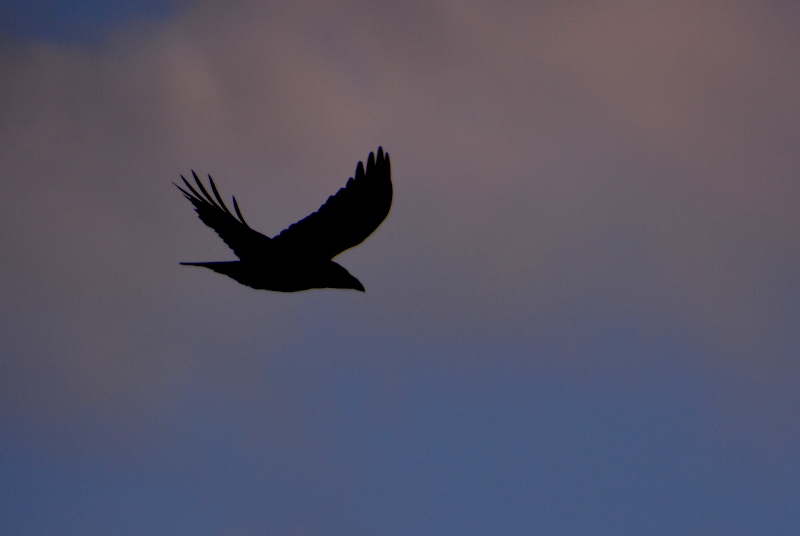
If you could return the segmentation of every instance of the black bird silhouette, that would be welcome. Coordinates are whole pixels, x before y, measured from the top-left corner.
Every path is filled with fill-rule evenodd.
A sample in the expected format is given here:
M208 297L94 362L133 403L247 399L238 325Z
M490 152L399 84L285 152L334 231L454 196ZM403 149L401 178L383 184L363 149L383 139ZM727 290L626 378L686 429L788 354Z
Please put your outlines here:
M210 195L196 174L192 171L199 192L181 175L188 191L173 183L194 206L199 218L216 232L240 260L227 262L201 262L180 264L204 267L228 276L242 284L253 288L284 292L292 292L318 288L331 288L365 290L362 284L344 268L332 260L338 254L361 243L381 224L389 212L393 196L389 155L379 146L377 156L370 152L365 172L362 162L358 163L354 177L314 213L292 225L272 239L252 229L245 221L234 196L233 203L236 215L232 214L223 201L210 175L209 181L214 197Z

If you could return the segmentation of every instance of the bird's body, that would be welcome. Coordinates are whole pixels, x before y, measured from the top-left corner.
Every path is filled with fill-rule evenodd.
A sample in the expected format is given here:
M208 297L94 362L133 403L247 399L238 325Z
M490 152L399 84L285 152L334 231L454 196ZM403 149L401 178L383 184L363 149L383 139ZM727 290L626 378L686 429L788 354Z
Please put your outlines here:
M293 292L312 289L327 288L354 289L364 291L363 285L353 276L337 263L333 261L305 260L300 261L290 258L271 262L241 261L194 263L180 263L186 265L206 267L218 273L224 274L242 284L257 289L284 292Z
M332 260L336 255L362 242L379 226L389 212L393 197L389 156L379 147L377 157L371 152L365 169L360 161L354 177L316 212L291 226L272 239L250 228L244 220L234 197L233 201L236 216L225 206L210 175L209 180L213 194L213 198L193 172L199 193L182 177L188 191L176 185L193 204L201 220L214 230L241 260L237 261L180 263L185 265L200 266L228 276L242 284L257 289L290 292L319 288L332 288L364 290L363 285L344 268Z

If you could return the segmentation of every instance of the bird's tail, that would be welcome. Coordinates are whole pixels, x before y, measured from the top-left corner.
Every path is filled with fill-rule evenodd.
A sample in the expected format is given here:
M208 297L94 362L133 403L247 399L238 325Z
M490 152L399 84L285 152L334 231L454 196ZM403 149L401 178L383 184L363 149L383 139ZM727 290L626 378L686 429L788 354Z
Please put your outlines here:
M247 264L237 261L223 261L221 262L180 262L181 265L197 266L207 268L216 272L227 276L244 285L254 288L264 288L254 283L254 275L251 267Z
M240 261L224 261L222 262L181 262L180 265L198 266L207 268L219 273L231 276L240 269Z

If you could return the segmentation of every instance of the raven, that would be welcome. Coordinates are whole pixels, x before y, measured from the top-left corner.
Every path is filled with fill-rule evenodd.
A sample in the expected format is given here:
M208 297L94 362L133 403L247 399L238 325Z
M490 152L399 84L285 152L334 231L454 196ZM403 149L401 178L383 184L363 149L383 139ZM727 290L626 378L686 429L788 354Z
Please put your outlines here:
M381 224L388 214L393 198L389 155L379 146L376 156L370 152L365 171L362 161L358 163L354 177L314 213L292 225L272 239L252 229L245 221L234 196L233 205L236 216L225 205L210 175L209 180L213 198L192 170L199 192L181 175L183 181L188 191L173 183L194 206L202 222L214 229L240 260L225 262L196 262L179 264L204 267L228 276L242 284L257 289L290 292L319 288L355 289L364 292L364 286L344 268L332 260L338 254L361 243Z

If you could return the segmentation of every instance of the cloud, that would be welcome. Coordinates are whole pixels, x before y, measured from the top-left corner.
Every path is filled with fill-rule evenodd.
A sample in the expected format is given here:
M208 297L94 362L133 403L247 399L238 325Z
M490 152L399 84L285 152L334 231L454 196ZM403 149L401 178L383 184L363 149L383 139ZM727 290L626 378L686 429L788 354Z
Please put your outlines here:
M342 298L346 313L385 332L425 333L494 330L533 338L549 336L567 348L574 329L620 318L666 337L677 331L714 350L706 366L745 366L779 376L798 372L789 359L797 350L798 186L796 179L797 96L800 73L794 26L770 7L748 2L677 2L661 5L621 1L606 3L410 3L385 9L359 2L296 4L247 2L187 5L170 20L118 32L103 47L3 44L0 128L0 171L7 185L0 206L0 245L5 263L0 281L7 304L2 323L16 351L2 362L7 387L19 401L32 385L42 397L55 384L65 391L52 399L115 400L120 391L162 389L187 370L195 370L198 351L217 336L278 347L309 326L302 321L327 298L266 296L176 265L178 261L224 260L231 255L210 230L203 228L168 182L191 169L214 175L225 197L235 193L251 225L271 235L319 207L352 174L356 161L381 144L392 154L397 199L388 220L369 241L340 260L367 285L367 301ZM586 353L596 341L589 335L578 353Z

